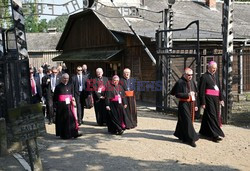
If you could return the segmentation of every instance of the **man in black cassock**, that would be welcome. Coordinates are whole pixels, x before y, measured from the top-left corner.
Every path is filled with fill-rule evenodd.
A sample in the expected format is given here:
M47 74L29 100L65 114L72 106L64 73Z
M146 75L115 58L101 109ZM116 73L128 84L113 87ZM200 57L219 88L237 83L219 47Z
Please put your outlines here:
M127 99L126 99L124 90L120 84L119 86L119 78L116 74L114 77L113 75L112 83L108 86L108 90L106 92L106 100L105 98L106 106L106 110L108 111L106 119L107 123L108 130L111 134L115 134L119 135L123 134L124 130L128 127L126 125L130 122L125 111L125 110L127 107Z
M222 96L219 79L218 78L215 73L216 73L217 67L217 63L213 61L211 61L208 66L208 72L204 73L200 79L199 93L200 97L200 101L201 105L204 110L204 113L202 118L201 127L199 133L204 136L211 138L213 142L218 142L223 139L219 138L225 136L223 132L220 127L221 126L220 109L220 103L223 107L224 101L222 100Z
M136 127L137 125L137 112L136 105L135 88L135 79L134 79L130 77L131 73L130 69L126 68L125 68L123 72L123 76L120 80L120 84L123 88L125 92L125 94L127 101L128 105L126 109L125 110L130 121L130 123L126 124L126 128L131 129Z
M62 79L61 83L56 86L53 99L55 104L56 104L56 136L60 136L63 139L67 139L76 138L82 135L78 133L79 128L78 125L77 116L75 108L74 108L76 104L75 102L74 93L74 89L72 84L68 83L69 79L69 75L66 73L62 75Z
M173 88L171 92L171 94L176 96L179 100L178 111L178 119L176 129L173 135L177 137L185 143L187 143L193 147L196 147L195 141L199 140L197 133L196 133L192 123L194 119L195 111L199 110L198 109L196 105L196 100L195 96L196 96L197 89L193 80L192 81L193 71L189 68L185 68L185 72L181 78L177 81Z
M106 106L105 105L105 101L106 89L109 83L108 80L108 78L103 76L103 72L102 68L97 68L96 71L96 76L98 76L90 81L93 81L89 84L92 84L93 88L93 92L94 106L96 117L97 124L101 126L105 123L106 123L106 119L107 111L105 110Z

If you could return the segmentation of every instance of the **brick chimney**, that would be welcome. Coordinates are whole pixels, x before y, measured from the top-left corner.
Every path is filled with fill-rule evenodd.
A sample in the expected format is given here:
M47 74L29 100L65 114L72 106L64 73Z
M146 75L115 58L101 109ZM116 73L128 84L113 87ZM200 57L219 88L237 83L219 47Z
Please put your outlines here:
M205 4L211 9L216 9L216 0L205 0Z

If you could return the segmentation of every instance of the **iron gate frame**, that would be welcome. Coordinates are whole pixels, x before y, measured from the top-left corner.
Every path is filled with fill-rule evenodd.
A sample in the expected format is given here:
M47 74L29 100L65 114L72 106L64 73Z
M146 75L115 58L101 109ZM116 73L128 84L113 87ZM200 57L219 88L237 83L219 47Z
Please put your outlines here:
M196 73L195 77L198 85L201 74L201 65L200 48L199 27L199 20L196 20L191 22L184 28L177 29L159 30L156 31L156 53L158 57L157 62L157 79L163 81L164 77L167 78L167 87L162 86L162 90L161 92L157 92L156 99L156 110L159 111L176 111L176 109L172 108L171 102L171 98L169 93L172 87L171 80L170 82L169 78L172 77L171 59L176 58L183 58L185 59L190 58L194 58L194 59L188 67L191 67L194 63L196 60ZM169 32L183 31L188 29L192 24L196 24L197 34L197 42L194 49L192 50L195 51L196 49L196 53L191 54L175 53L171 52L174 50L178 50L173 47L168 47L163 45L168 43L165 42L161 40L163 40L163 36ZM166 64L163 63L163 59L170 62L170 68L166 68ZM165 67L168 71L169 70L168 74L166 75L162 73L162 68L164 68ZM184 68L186 68L186 60L184 60ZM166 88L168 91L167 93L163 93ZM180 50L191 50L189 49L177 49ZM178 57L173 57L173 55L178 55Z

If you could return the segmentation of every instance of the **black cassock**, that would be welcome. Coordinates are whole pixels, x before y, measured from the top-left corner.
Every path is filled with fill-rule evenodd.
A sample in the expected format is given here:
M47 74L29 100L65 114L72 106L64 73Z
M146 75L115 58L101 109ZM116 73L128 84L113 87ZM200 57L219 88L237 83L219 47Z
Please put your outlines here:
M120 83L120 84L123 88L125 92L128 105L126 109L125 110L129 119L131 123L126 125L128 129L135 128L137 125L137 112L136 105L135 88L135 79L131 78L129 79L121 78Z
M68 84L66 85L62 83L60 83L60 84L56 86L54 94L54 101L56 105L56 136L60 136L63 139L69 139L73 137L77 137L78 133L78 129L77 120L73 113L72 104L72 98L74 93L73 86L72 84ZM66 101L65 97L68 98ZM70 102L69 104L68 99Z
M94 78L90 84L92 84L91 88L93 85L93 92L94 106L96 118L97 124L101 126L105 123L106 123L106 117L107 113L105 103L105 99L101 99L100 97L102 96L105 97L106 95L106 91L107 87L109 84L108 78L107 77L103 77L101 78Z
M174 94L177 98L181 98L180 99L178 107L178 119L176 129L174 133L174 135L184 142L190 143L194 141L194 142L198 140L199 139L197 134L194 129L192 122L191 116L192 116L191 112L192 108L192 103L195 103L193 102L183 101L181 100L189 99L188 93L191 91L197 92L196 89L196 87L193 81L192 80L188 82L184 77L181 77L176 83L174 87ZM196 106L195 104L193 107Z
M224 137L225 136L223 132L220 127L221 122L220 119L220 114L219 101L222 100L222 95L219 82L218 77L212 75L208 72L204 73L206 74L203 74L200 80L199 92L201 105L205 105L207 107L204 109L204 113L202 119L201 127L199 132L200 134L205 136L214 138L220 136ZM213 92L216 88L214 87L217 85L219 93L219 95L207 95L209 94L205 92L209 90Z
M107 122L108 132L113 133L118 133L126 129L126 125L129 124L131 124L130 121L127 116L123 105L128 103L127 102L123 88L119 85L115 86L112 84L111 83L108 87L108 91L106 91L106 98L105 100L106 106L109 106L111 110L107 112ZM120 101L118 97L118 96L120 96Z

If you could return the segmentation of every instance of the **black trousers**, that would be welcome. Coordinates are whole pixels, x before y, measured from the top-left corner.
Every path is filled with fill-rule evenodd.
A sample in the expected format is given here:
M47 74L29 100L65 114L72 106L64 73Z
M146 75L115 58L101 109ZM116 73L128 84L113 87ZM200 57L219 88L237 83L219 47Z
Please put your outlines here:
M54 107L53 100L53 96L54 94L52 93L46 97L46 106L47 114L47 118L49 121L50 122L54 122L55 120Z
M34 104L42 102L41 101L41 99L39 95L37 94L31 97L31 103Z
M77 108L77 111L78 123L81 123L83 119L84 115L84 93L82 92L80 92L80 95L75 95L76 104Z

